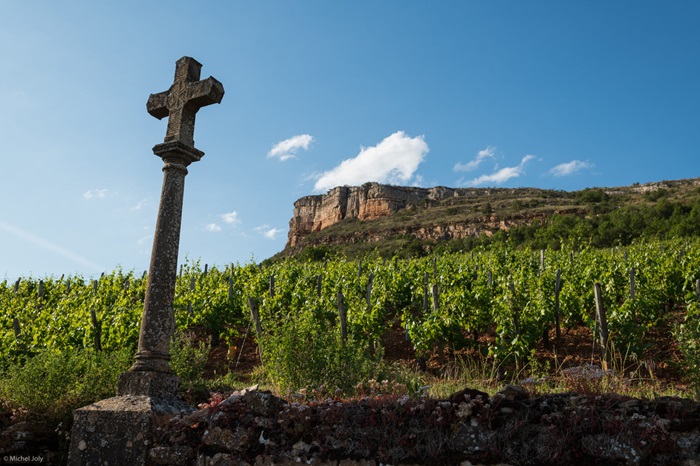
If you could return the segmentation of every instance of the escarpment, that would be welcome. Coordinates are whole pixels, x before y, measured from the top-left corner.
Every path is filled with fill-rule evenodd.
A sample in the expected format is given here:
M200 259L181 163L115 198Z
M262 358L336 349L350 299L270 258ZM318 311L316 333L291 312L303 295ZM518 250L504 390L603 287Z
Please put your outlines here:
M295 201L286 246L280 255L293 255L310 246L324 245L343 248L347 245L366 243L364 249L373 249L374 245L381 244L388 248L404 248L410 241L419 240L424 248L439 242L491 236L501 231L512 232L514 228L535 226L549 221L554 216L576 216L582 219L594 219L606 213L642 206L650 210L657 208L657 202L669 202L689 207L700 195L700 179L686 179L611 188L590 188L572 192L531 188L450 188L441 186L430 188L385 185L373 182L357 186L341 186L332 189L325 194L305 196Z
M427 188L407 187L384 185L376 183L367 183L358 187L341 186L331 189L327 194L302 197L294 203L294 211L289 230L287 248L294 247L305 237L312 232L320 231L341 221L347 219L370 220L393 214L424 199L436 200L458 195L458 190L443 187Z

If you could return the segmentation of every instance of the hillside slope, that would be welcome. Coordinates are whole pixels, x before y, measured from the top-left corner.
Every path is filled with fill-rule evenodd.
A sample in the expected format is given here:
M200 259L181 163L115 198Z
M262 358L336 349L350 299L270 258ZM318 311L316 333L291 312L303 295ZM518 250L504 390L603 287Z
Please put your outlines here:
M579 230L577 236L584 238L589 233L607 228L613 231L605 232L607 242L627 243L635 233L650 234L646 230L656 218L667 219L676 216L675 224L684 216L690 216L696 208L700 215L700 178L609 188L592 188L571 192L530 188L422 188L393 186L370 183L357 187L336 187L324 195L307 196L295 201L286 247L277 257L298 254L309 248L341 251L351 257L377 248L383 254L408 248L415 253L449 245L467 249L475 245L490 241L494 234L518 243L533 235L533 229L557 222L559 229ZM564 240L560 231L552 238L544 238L545 246L556 247L557 239ZM656 228L663 230L667 225ZM621 215L628 217L620 220Z

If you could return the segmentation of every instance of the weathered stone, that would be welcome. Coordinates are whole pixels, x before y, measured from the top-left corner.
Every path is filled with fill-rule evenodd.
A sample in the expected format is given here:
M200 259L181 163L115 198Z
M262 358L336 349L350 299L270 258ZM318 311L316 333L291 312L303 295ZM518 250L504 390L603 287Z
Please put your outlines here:
M239 426L235 430L225 429L217 426L207 430L203 435L202 440L205 445L223 448L231 452L238 452L246 450L249 442L253 439L249 430Z
M422 202L436 201L454 197L466 197L489 196L489 190L472 188L453 189L444 187L425 188L393 186L370 182L358 187L345 186L333 188L324 195L315 195L302 197L295 202L293 216L289 223L288 239L285 249L295 248L310 233L324 229L346 219L370 220L389 215ZM491 235L493 229L507 230L517 222L506 219L500 219L494 216L486 218L478 225L471 223L448 225L424 225L413 228L392 230L397 235L408 235L426 239L446 239L463 238L482 234ZM363 241L380 241L382 236L362 237Z
M153 443L153 434L156 428L165 426L172 417L190 408L177 400L160 399L144 396L120 396L98 402L75 411L73 428L71 432L71 443L69 465L114 464L145 464L148 452Z
M264 417L273 417L286 405L285 401L277 397L266 391L262 392L256 391L252 391L243 395L241 402L245 404L246 408L251 412Z
M212 77L199 81L200 74L202 65L191 57L182 57L176 64L174 82L168 91L150 95L147 104L147 111L153 116L159 119L169 117L168 125L165 142L177 141L194 148L194 128L196 112L201 107L215 103L220 103L224 94L223 85Z
M583 451L595 458L613 461L624 461L628 464L639 464L641 459L639 452L631 446L624 443L615 438L607 435L600 434L596 435L584 436L581 440L581 446Z
M150 95L147 105L148 112L158 118L169 117L167 133L163 143L155 146L152 151L163 160L163 185L155 232L137 351L134 364L128 373L121 375L118 386L118 396L77 410L71 436L69 462L70 466L97 465L146 465L156 429L165 426L172 417L193 409L177 399L179 379L173 375L169 364L170 341L174 331L175 323L172 305L174 296L184 191L184 179L187 174L187 166L200 159L205 154L195 148L193 139L195 116L200 107L221 102L224 93L223 86L212 77L198 82L201 65L190 57L184 57L177 61L174 83L168 91ZM164 450L161 455L168 456Z
M194 457L194 450L188 446L176 446L172 447L156 447L149 450L148 457L151 462L157 465L183 466L188 464L189 460Z
M529 398L529 392L524 387L516 385L508 385L498 392L498 394L502 394L505 399L511 401L521 400Z
M169 358L170 339L174 331L174 313L172 307L174 296L184 191L184 179L188 172L186 167L193 162L200 160L204 153L194 148L194 129L195 115L201 107L220 102L224 94L223 86L212 77L199 82L201 64L189 57L184 57L177 61L174 83L168 91L150 95L147 105L148 112L158 118L169 117L167 133L163 143L153 147L154 153L163 159L163 185L155 232L142 318L138 349L131 371L150 371L158 373L170 373Z
M232 456L229 454L221 453L217 453L211 457L201 456L198 462L198 466L237 466L248 463L238 461Z
M374 219L391 214L403 208L408 204L417 202L426 197L430 194L430 190L421 188L411 188L383 185L375 183L367 183L359 187L352 187L344 186L331 189L326 195L305 196L294 203L294 213L291 222L287 247L294 247L301 238L314 231L319 231L347 218L356 218L360 220Z
M173 374L162 373L150 371L132 371L121 374L118 383L118 393L121 395L138 395L149 396L159 398L173 398L177 397L179 382L179 378Z

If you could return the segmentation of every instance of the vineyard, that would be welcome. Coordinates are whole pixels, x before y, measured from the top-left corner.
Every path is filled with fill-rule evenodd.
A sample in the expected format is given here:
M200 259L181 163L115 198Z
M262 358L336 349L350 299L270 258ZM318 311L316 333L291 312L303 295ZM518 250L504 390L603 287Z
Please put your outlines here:
M264 364L274 367L286 358L312 359L321 351L322 367L343 363L343 358L379 354L383 334L400 323L419 363L437 348L479 348L488 359L498 364L521 365L530 359L539 341L556 346L570 328L586 326L619 349L638 355L652 343L647 337L650 330L661 325L670 328L685 356L685 368L696 372L700 361L697 337L700 326L700 309L697 284L700 279L700 240L645 242L623 248L605 249L563 247L560 251L496 248L410 259L366 257L360 262L340 259L323 262L303 262L294 258L262 267L254 263L202 268L199 262L184 263L178 274L174 310L178 329L196 328L212 337L212 345L229 344L248 329L259 345ZM0 362L5 367L39 353L73 348L94 348L105 351L136 347L147 277L118 269L91 281L80 276L29 278L0 283ZM278 373L275 380L283 387L297 388L303 382ZM599 284L601 310L597 311L594 284ZM670 315L681 316L682 323L670 322ZM480 335L487 333L492 336L486 345Z

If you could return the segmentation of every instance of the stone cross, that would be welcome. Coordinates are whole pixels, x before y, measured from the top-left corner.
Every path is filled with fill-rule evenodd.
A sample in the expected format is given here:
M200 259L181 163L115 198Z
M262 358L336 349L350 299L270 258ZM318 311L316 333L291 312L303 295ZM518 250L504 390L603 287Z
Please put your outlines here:
M203 106L221 102L224 92L222 84L212 77L200 81L199 78L202 65L192 58L184 57L176 62L176 70L173 84L168 91L150 95L147 104L147 112L158 119L169 117L165 142L179 141L189 147L194 148L194 128L196 112Z
M154 153L164 160L164 179L155 232L137 352L134 365L120 379L118 395L176 396L178 380L172 373L169 363L170 340L174 331L175 322L172 304L174 299L185 177L188 172L186 167L191 163L200 160L204 153L194 148L194 125L196 112L203 106L221 102L224 92L222 84L212 77L199 81L201 64L189 57L184 57L177 61L174 83L168 91L150 95L147 105L147 111L156 118L169 117L165 141L153 148Z
M193 139L195 114L203 106L221 102L225 90L220 82L211 77L199 82L201 65L192 58L184 57L177 61L175 80L169 91L151 95L147 104L148 113L158 118L170 117L165 141L153 148L154 153L163 159L163 185L155 233L137 352L134 365L119 377L117 396L75 410L68 466L112 465L129 465L144 466L151 463L149 455L158 428L174 416L193 409L177 397L179 380L172 372L169 364L170 341L175 325L173 307L185 177L189 163L200 160L204 153L195 148Z

